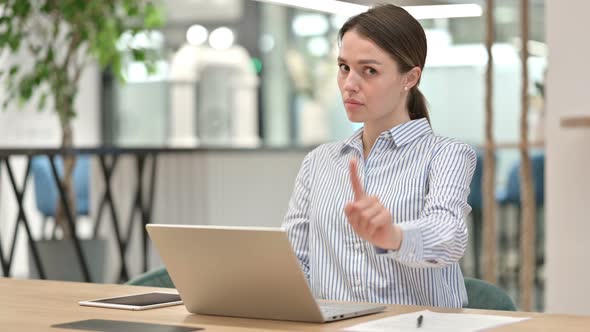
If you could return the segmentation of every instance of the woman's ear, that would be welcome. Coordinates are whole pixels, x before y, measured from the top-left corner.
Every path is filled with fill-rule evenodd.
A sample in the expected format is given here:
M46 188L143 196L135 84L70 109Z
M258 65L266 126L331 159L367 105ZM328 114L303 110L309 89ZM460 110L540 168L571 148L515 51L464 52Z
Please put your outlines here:
M405 82L404 86L409 88L410 89L417 85L419 83L421 75L422 70L418 67L414 67L409 71L405 74Z

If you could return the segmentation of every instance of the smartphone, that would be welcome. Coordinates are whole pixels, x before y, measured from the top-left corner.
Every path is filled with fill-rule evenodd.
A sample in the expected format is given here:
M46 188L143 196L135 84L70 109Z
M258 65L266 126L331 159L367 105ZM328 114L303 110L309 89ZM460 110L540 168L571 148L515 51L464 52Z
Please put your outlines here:
M148 293L133 294L121 296L83 301L78 302L79 305L119 309L134 310L144 310L182 304L180 296L176 293L150 292Z

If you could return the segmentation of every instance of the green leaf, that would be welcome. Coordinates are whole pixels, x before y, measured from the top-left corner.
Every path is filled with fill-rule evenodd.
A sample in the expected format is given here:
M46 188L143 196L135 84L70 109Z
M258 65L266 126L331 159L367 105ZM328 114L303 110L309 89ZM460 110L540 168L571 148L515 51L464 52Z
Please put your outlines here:
M40 11L43 13L47 14L48 13L52 10L51 3L49 2L44 2L40 8Z
M118 58L114 59L114 60L112 64L112 71L115 75L118 78L119 82L124 83L125 81L125 79L122 73L122 69L121 60L119 56Z
M46 63L52 63L54 59L54 55L53 48L51 47L49 47L47 51L46 57L45 60Z
M21 41L21 36L19 35L12 35L10 39L9 37L8 43L10 48L12 52L15 52L19 50Z
M164 22L163 15L162 17L161 12L153 3L149 2L146 6L145 10L145 14L144 23L145 28L150 29L158 28L162 26Z
M88 39L90 35L89 30L85 28L82 28L78 30L78 31L80 35L80 39L85 41L88 40Z
M61 14L65 21L70 22L74 21L75 16L78 12L76 7L71 5L71 1L65 1L61 0L59 5Z
M35 73L43 80L49 77L49 67L46 62L38 62L36 66L35 67Z
M30 12L31 8L31 1L18 0L14 3L13 10L13 15L11 16L24 18L28 16Z
M34 77L28 76L26 76L21 80L19 85L18 88L19 97L24 101L28 101L31 97L33 93L33 89L35 85Z
M145 63L145 66L149 75L152 75L156 73L156 71L157 67L156 67L155 63L150 61Z
M132 56L135 61L139 61L142 62L146 60L146 54L145 50L141 49L132 49L131 52L132 52Z
M129 16L137 16L139 13L139 6L137 2L133 0L126 0L124 1L123 2L123 6L126 11L126 14Z
M8 32L2 32L4 33L0 33L0 49L4 48L6 44L7 44L10 39L10 34L9 36Z
M19 67L18 65L15 65L11 66L11 67L9 71L9 75L10 77L14 77L18 72L20 68Z
M48 95L46 94L48 93L43 93L40 98L39 100L38 107L38 111L40 111L40 112L45 110L45 107Z

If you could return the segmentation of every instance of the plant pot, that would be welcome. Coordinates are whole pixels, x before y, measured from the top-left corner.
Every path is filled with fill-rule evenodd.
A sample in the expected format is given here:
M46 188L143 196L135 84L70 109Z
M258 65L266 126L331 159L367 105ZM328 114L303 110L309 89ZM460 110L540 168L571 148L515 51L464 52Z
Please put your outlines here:
M36 244L40 257L41 262L47 279L52 280L74 281L85 282L83 275L82 268L76 253L73 241L69 240L38 240ZM105 283L107 246L107 239L85 239L79 240L82 248L82 252L87 264L92 282L97 283ZM29 250L29 276L39 275L35 262Z

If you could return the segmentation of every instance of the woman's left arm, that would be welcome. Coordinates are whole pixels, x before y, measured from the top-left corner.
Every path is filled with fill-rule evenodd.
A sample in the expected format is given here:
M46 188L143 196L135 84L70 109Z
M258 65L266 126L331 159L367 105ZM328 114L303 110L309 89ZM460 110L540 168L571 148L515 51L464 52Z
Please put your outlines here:
M417 267L442 267L458 262L465 252L468 236L465 219L471 209L467 202L470 184L476 164L476 155L474 151L469 145L457 142L452 142L442 147L433 158L429 174L429 191L425 198L425 204L419 219L395 224L403 232L402 241L399 250L394 251L390 250L386 251L376 248L377 253L390 256L404 264Z

